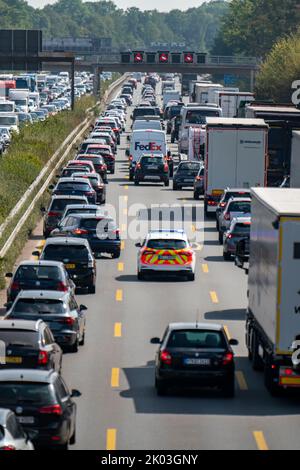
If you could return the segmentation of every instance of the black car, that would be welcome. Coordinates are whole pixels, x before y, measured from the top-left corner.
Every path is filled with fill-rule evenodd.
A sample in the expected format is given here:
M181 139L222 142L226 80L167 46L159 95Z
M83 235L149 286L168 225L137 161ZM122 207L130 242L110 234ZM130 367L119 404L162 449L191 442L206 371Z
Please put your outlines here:
M70 276L74 282L77 288L87 288L89 293L94 294L96 291L96 263L88 241L82 238L67 238L60 237L56 238L49 238L46 243L40 256L40 260L50 260L63 262ZM33 256L38 256L39 252L33 252Z
M6 320L0 321L0 341L6 346L6 352L5 361L0 363L0 369L8 368L37 369L54 370L60 373L62 364L62 351L60 347L56 342L50 329L44 321L40 320L36 321Z
M158 110L157 112L157 108L153 107L136 107L133 111L132 118L133 122L135 121L137 117L142 116L159 116L160 114Z
M88 204L87 198L82 196L52 196L49 206L47 210L42 206L41 210L44 214L43 235L46 239L50 234L58 225L61 220L62 215L67 205Z
M251 198L251 191L250 189L238 188L226 188L218 204L216 211L216 225L218 232L219 230L219 226L220 218L222 215L227 206L227 204L231 198L238 198L242 197Z
M112 255L113 258L119 258L121 251L121 242L119 230L112 218L106 217L104 215L80 214L74 214L65 218L60 225L59 228L52 232L53 237L77 237L87 239L92 250L95 255L99 256L104 253L108 253Z
M225 397L233 397L235 394L235 372L234 355L231 346L235 346L239 343L234 339L229 340L222 326L208 323L199 324L191 323L175 323L168 326L161 342L159 338L152 338L151 343L160 345L156 356L155 379L155 384L158 395L165 395L170 387L174 386L181 387L211 387L221 389Z
M69 178L75 176L79 173L88 173L90 172L90 168L82 166L76 165L78 166L70 166L63 168L63 169L60 175L57 175L58 178Z
M96 193L97 201L96 199L97 204L105 204L106 200L106 186L103 181L101 177L98 173L94 173L80 174L80 172L77 176L81 178L88 179L91 185Z
M181 162L174 173L173 178L173 190L181 189L184 187L193 187L195 179L197 176L202 165L202 162Z
M36 449L38 447L57 448L63 450L67 450L69 444L75 444L76 438L76 405L72 398L78 397L82 394L75 389L70 393L62 377L56 371L27 370L29 369L9 370L0 371L0 406L3 408L9 408L16 414L17 420L22 426L26 432L31 431L36 431L35 436L32 440Z
M83 305L78 307L74 294L49 291L22 291L18 296L11 308L7 313L4 319L15 320L29 320L34 321L41 319L50 327L56 342L62 347L66 348L72 352L78 352L78 345L84 345L85 339L85 324L86 322L84 312L87 308Z
M134 181L135 185L139 185L140 182L164 182L165 186L169 186L169 166L165 159L163 155L148 154L144 154L140 159L135 166L134 175Z
M107 170L107 166L105 162L103 157L99 155L85 154L81 154L76 157L76 160L83 161L90 161L94 166L96 172L100 175L104 182L104 183L108 183Z
M53 290L63 292L75 292L75 284L70 278L68 273L63 263L51 261L22 261L13 275L13 273L7 273L6 277L12 279L7 290L7 302L9 303L13 302L21 290Z
M95 204L97 199L96 193L92 186L88 180L84 178L80 178L76 176L68 178L63 178L59 179L56 186L50 185L49 189L53 190L53 195L62 195L81 196L86 197L90 204Z

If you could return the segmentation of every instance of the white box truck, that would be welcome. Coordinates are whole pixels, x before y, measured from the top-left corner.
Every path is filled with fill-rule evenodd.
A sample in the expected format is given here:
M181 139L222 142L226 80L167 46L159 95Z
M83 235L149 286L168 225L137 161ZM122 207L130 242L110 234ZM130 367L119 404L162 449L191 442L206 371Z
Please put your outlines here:
M216 212L216 208L223 193L226 187L237 188L241 188L262 187L266 185L267 169L268 127L264 120L257 119L217 118L207 118L206 127L205 164L205 194L204 198L205 212L207 214Z
M222 90L224 88L221 84L209 83L196 83L195 86L194 90L195 100L196 103L203 104L210 103L209 98L209 92L210 90L210 94L214 91Z
M291 157L290 180L290 184L291 188L300 188L300 131L292 131Z
M238 116L238 111L241 103L249 103L255 100L254 94L249 92L240 92L230 91L225 89L221 91L214 91L214 100L222 109L223 117L228 117L230 118Z
M296 387L300 388L300 370L294 362L295 352L297 359L300 355L296 353L300 348L293 343L300 339L300 289L299 285L300 271L300 189L260 188L254 188L252 192L252 219L250 239L249 278L249 304L246 321L246 342L252 364L254 370L264 370L265 378L265 385L272 394L276 394L281 389Z
M180 101L181 99L181 95L179 91L173 90L165 90L163 94L163 109L164 111L167 105L170 101Z
M28 113L29 111L29 93L30 93L29 89L10 89L9 92L9 100L14 101L17 109L21 112Z

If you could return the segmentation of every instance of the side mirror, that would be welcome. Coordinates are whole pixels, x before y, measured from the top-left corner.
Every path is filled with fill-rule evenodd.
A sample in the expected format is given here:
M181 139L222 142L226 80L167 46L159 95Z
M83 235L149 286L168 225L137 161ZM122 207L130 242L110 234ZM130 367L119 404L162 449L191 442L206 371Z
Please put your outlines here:
M84 305L80 305L80 311L86 311L89 309Z
M229 342L230 345L233 346L237 346L239 345L239 341L235 339L230 339Z
M78 398L82 396L81 392L75 389L74 388L71 392L71 398Z
M133 114L131 114L130 118L133 119Z
M169 149L168 154L167 152L168 157L172 157L172 154L170 150Z
M41 213L45 213L46 212L46 208L45 207L41 207L40 209Z
M38 251L34 251L33 250L32 255L36 257L40 257L40 252Z
M12 307L13 303L14 302L8 302L4 304L4 306L6 309L7 310L8 310Z
M142 244L141 243L137 243L134 245L138 248L141 248L142 246Z
M151 339L150 343L154 345L158 345L162 343L161 342L160 338L156 337L155 337Z
M37 430L31 429L27 429L29 430L26 430L27 443L29 441L33 441L37 439L39 435L39 431Z
M6 273L5 276L7 278L12 278L13 277L13 273Z
M53 190L55 186L52 184L50 185L49 185L48 189L51 190Z
M130 150L128 149L126 149L125 154L128 158L130 155Z

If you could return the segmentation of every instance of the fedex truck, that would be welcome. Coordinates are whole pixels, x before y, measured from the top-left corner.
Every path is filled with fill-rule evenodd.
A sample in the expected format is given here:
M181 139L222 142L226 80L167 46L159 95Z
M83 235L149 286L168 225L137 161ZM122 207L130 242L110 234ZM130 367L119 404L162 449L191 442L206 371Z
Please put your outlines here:
M204 202L206 214L215 213L220 199L226 187L237 188L243 188L262 187L266 186L267 176L268 126L264 120L256 119L251 119L207 118L206 129L205 160L205 191Z
M130 157L129 155L130 164L129 177L132 182L134 173L136 163L144 153L152 154L164 155L167 159L168 153L166 138L166 133L163 131L148 129L145 130L137 130L132 133L131 143L130 148Z

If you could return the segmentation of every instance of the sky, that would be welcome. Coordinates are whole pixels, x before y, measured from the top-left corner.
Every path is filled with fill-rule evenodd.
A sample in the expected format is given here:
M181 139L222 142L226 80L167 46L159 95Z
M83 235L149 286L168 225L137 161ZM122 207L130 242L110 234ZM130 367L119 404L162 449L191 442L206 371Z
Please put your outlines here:
M113 0L115 4L119 7L125 9L134 6L144 10L156 9L160 11L168 11L172 9L179 9L184 10L192 7L196 7L200 5L205 0L142 0ZM42 8L46 4L55 3L56 0L27 0L29 4L33 6Z

